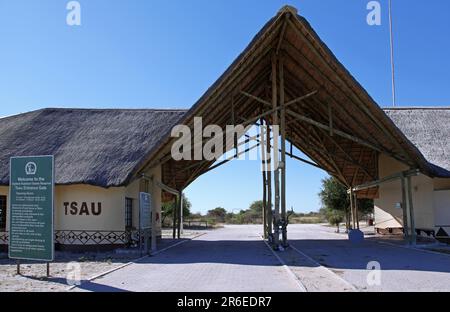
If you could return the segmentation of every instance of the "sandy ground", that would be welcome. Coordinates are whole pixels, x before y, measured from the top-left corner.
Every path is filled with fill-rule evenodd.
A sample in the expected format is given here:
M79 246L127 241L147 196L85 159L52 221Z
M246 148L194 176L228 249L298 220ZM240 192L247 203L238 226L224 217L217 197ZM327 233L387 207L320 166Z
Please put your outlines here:
M357 244L349 242L345 233L335 233L335 228L319 225L292 225L288 227L290 248L283 252L273 253L260 238L261 225L226 226L220 229L207 231L185 231L182 241L171 239L171 230L163 230L163 239L159 245L160 253L136 260L129 254L73 254L59 253L51 268L51 278L45 279L45 264L22 264L22 277L15 274L16 266L12 260L0 259L0 291L63 291L68 289L66 278L71 271L66 264L73 260L80 264L83 283L74 291L261 291L336 291L432 291L450 291L450 255L422 250L427 246L408 247L402 240L375 236L372 228L365 228L366 240ZM117 267L130 261L130 265L91 281L86 281L94 276ZM375 262L380 266L376 272L368 265Z
M55 252L55 261L50 264L50 277L46 278L46 263L27 261L21 261L21 275L17 275L17 269L16 260L7 259L7 254L0 254L0 292L25 292L36 291L40 292L55 291L66 291L69 286L67 278L73 280L76 267L71 262L78 264L80 268L80 272L79 276L82 283L95 276L102 273L116 268L133 261L141 257L140 253L121 253L119 254L111 252L93 253L83 253ZM164 228L163 233L163 240L159 242L158 249L163 249L177 242L170 239L172 231ZM192 238L201 233L201 231L185 230L182 237L186 239Z
M75 267L67 264L73 261L79 265L80 269L80 275L81 280L85 280L99 273L112 269L130 261L136 257L125 255L116 255L112 253L90 254L77 254L56 252L55 256L56 260L50 264L50 277L46 278L46 264L37 262L23 261L20 266L21 270L21 275L17 275L17 268L15 260L5 259L0 259L0 291L4 292L37 291L65 291L69 286L67 278L73 276Z

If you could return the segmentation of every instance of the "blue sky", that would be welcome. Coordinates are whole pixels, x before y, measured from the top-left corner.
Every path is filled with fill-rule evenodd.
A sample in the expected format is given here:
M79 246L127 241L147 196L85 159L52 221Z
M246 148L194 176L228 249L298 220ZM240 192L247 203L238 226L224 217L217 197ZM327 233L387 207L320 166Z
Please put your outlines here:
M147 108L189 108L225 70L261 28L287 2L272 0L186 0L180 1L120 0L81 0L81 26L66 26L66 0L0 0L0 117L46 107ZM450 64L449 20L450 4L449 0L411 1L393 0L394 25L396 49L398 104L402 106L450 106L449 78ZM381 106L388 106L391 102L387 0L382 0L382 26L368 26L366 22L368 0L300 0L290 1L309 22L340 60ZM220 205L230 211L247 208L250 202L261 197L261 178L258 161L237 161L226 165L200 178L185 191L193 205L193 211L205 211ZM320 206L317 196L324 173L295 161L288 161L287 186L287 205L297 211L317 210Z

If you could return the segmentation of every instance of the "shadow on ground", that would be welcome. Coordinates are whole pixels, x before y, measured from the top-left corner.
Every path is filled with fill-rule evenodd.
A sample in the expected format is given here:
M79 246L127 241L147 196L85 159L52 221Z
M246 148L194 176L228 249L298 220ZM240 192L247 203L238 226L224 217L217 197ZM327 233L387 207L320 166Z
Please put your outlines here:
M366 270L369 262L376 261L380 263L383 270L408 270L450 273L450 257L446 255L433 254L412 249L402 248L379 243L374 237L361 243L353 243L345 239L320 239L290 240L290 244L322 265L334 269L345 269ZM280 265L267 259L274 256L268 248L261 255L261 245L265 244L260 240L238 241L231 240L217 241L209 241L197 239L158 255L144 258L137 263L170 264L203 263L224 263L242 265ZM317 268L317 263L310 262L309 266ZM300 266L306 266L303 261Z

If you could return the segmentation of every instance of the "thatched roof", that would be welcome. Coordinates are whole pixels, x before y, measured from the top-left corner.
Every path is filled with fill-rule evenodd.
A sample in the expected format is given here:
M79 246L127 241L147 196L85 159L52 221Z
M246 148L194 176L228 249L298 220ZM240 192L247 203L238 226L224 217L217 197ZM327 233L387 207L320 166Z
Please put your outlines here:
M213 124L221 126L248 121L271 109L272 82L271 78L272 66L280 67L282 62L284 74L285 103L316 90L315 95L286 109L286 139L321 167L347 186L356 186L378 179L378 157L380 153L386 154L429 176L450 177L448 162L446 158L447 138L442 126L440 135L435 131L409 129L421 123L413 122L409 124L395 112L387 111L392 120L385 113L337 59L304 18L293 7L283 7L260 31L245 49L223 74L204 94L187 113L183 111L124 110L43 110L0 120L0 183L7 184L8 160L10 155L52 154L56 156L57 184L86 183L104 186L123 185L153 166L162 165L162 179L165 184L177 190L184 189L212 165L213 161L188 160L176 161L171 158L172 143L177 139L170 136L172 125L178 123L187 125L192 128L194 117L203 117L203 125ZM357 195L374 198L378 191L375 187ZM273 116L265 114L264 121L272 123ZM424 112L421 121L430 120ZM426 144L436 144L443 146L433 147Z
M389 116L396 125L406 136L420 151L433 168L435 176L440 177L450 177L450 108L395 108L384 109L385 113Z
M105 109L57 109L49 108L0 119L0 185L7 185L9 181L9 158L12 156L55 155L56 184L86 184L107 187L124 185L129 180L131 172L137 165L154 147L158 145L163 135L185 114L185 110L157 110L147 109L135 110Z
M276 56L278 65L282 59L284 68L285 102L317 90L317 94L296 105L291 106L287 115L287 140L303 152L319 166L348 186L354 186L370 182L378 178L378 154L384 153L426 174L433 175L437 172L434 168L386 115L366 91L342 65L304 18L297 14L295 8L287 6L281 9L260 31L224 73L204 94L182 119L183 123L193 128L193 118L197 116L203 117L203 124L216 124L222 127L232 122L234 113L237 123L249 120L270 109L267 105L245 95L242 91L257 97L267 103L271 102L272 87L271 78L272 59ZM212 162L198 161L175 161L170 158L170 148L174 139L167 136L165 142L152 152L135 174L138 176L140 171L157 164L163 164L163 181L175 189L184 189L211 166ZM352 140L328 131L322 126L330 124L330 110L332 114L332 128L353 136ZM373 197L377 195L377 189L371 189L361 196ZM265 116L266 121L272 123L272 116Z

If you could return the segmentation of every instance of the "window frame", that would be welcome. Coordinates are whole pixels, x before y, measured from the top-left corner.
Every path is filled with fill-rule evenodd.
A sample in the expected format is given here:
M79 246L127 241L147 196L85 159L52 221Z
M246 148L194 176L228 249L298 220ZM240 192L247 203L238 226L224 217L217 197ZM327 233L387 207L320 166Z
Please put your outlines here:
M0 232L2 232L6 231L7 220L6 218L8 206L7 203L7 196L5 195L0 195L0 211L1 209L0 218Z
M125 229L128 230L132 228L133 228L133 199L129 197L126 197L125 200Z

